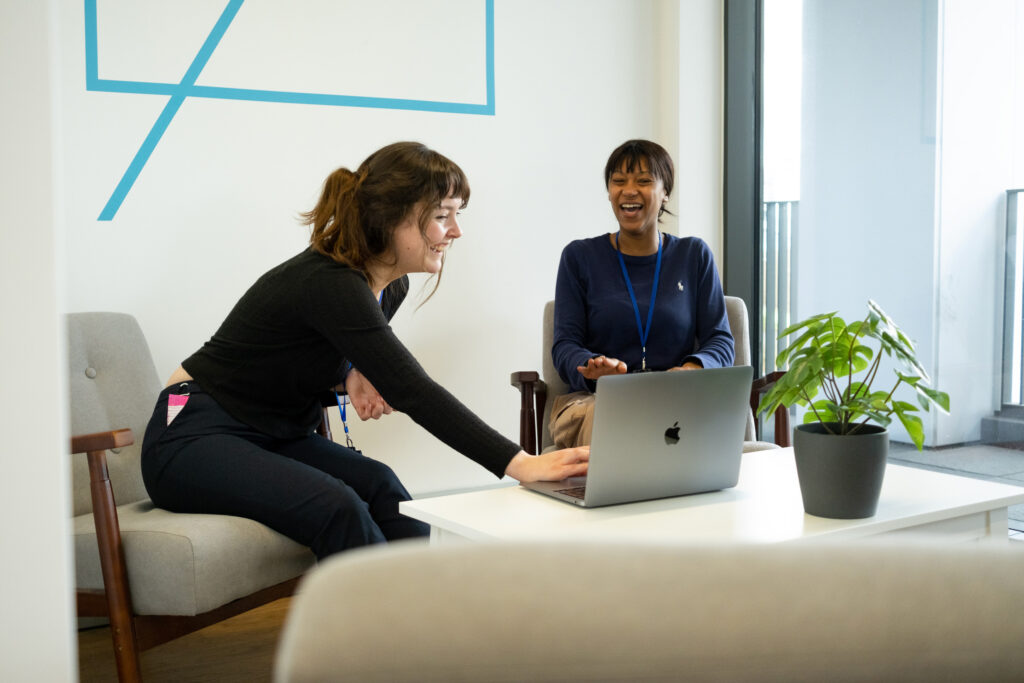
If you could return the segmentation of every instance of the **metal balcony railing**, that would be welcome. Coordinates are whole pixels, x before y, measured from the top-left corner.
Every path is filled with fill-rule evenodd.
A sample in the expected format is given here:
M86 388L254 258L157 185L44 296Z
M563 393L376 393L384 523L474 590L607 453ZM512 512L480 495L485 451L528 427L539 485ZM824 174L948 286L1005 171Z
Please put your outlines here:
M1003 407L1024 405L1022 390L1024 386L1024 313L1024 189L1007 190L1006 252L1005 256L1002 393Z
M791 288L792 241L798 218L798 201L778 201L762 203L760 270L761 274L759 310L760 330L759 347L761 351L758 370L760 377L772 371L787 369L776 367L775 360L779 350L785 346L785 340L778 340L779 333L791 324L795 292Z

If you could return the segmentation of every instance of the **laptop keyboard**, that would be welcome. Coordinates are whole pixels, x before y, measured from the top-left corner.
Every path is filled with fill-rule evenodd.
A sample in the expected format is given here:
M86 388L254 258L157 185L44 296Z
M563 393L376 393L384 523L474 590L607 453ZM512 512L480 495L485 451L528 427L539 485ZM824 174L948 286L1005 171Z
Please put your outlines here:
M582 500L585 498L586 486L578 486L575 487L557 490L555 492Z

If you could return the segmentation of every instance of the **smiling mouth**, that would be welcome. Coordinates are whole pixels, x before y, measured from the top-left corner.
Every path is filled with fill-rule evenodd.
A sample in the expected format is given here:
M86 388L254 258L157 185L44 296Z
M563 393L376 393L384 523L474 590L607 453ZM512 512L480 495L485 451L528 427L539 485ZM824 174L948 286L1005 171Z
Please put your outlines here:
M643 205L639 203L624 203L619 205L620 210L625 214L630 215L634 215L639 213L642 209Z
M440 244L429 247L431 251L437 254L443 254L448 245L446 244Z

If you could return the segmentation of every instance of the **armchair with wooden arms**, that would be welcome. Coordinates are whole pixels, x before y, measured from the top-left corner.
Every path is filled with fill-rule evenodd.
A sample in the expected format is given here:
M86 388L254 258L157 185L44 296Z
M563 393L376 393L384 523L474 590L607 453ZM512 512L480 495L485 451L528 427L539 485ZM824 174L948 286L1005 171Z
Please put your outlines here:
M140 458L141 439L161 388L146 340L133 316L117 313L77 313L67 316L72 434L71 451L76 454L73 464L73 524L78 616L109 618L119 681L141 681L141 651L292 593L301 575L316 562L311 550L254 521L231 516L169 513L152 505L141 479Z
M511 385L519 389L521 396L520 419L520 445L526 452L535 454L553 448L553 441L549 429L550 408L555 397L569 392L569 388L560 378L551 359L551 351L553 335L554 301L547 301L543 316L542 371L522 371L511 373ZM783 373L775 372L754 380L752 385L744 446L744 452L790 446L790 417L786 407L779 407L774 416L774 442L758 441L757 424L754 415L761 396L769 390ZM725 300L730 326L735 342L735 365L751 365L749 337L749 321L746 306L741 298L726 296Z

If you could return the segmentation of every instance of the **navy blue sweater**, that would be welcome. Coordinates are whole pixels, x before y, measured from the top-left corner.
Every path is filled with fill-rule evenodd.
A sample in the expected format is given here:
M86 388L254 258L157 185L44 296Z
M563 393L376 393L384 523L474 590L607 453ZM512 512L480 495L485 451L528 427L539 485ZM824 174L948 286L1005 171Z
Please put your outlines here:
M625 362L629 372L640 370L641 344L634 311L614 246L605 234L597 237L572 241L562 252L556 283L552 358L561 378L574 390L594 390L594 383L586 381L576 368L594 356L605 355ZM695 237L679 238L665 234L662 263L654 314L647 342L646 365L650 370L665 370L696 359L706 368L732 366L734 359L734 344L727 318L723 291L711 251L705 242ZM657 255L639 257L623 255L637 300L642 323L646 324Z

